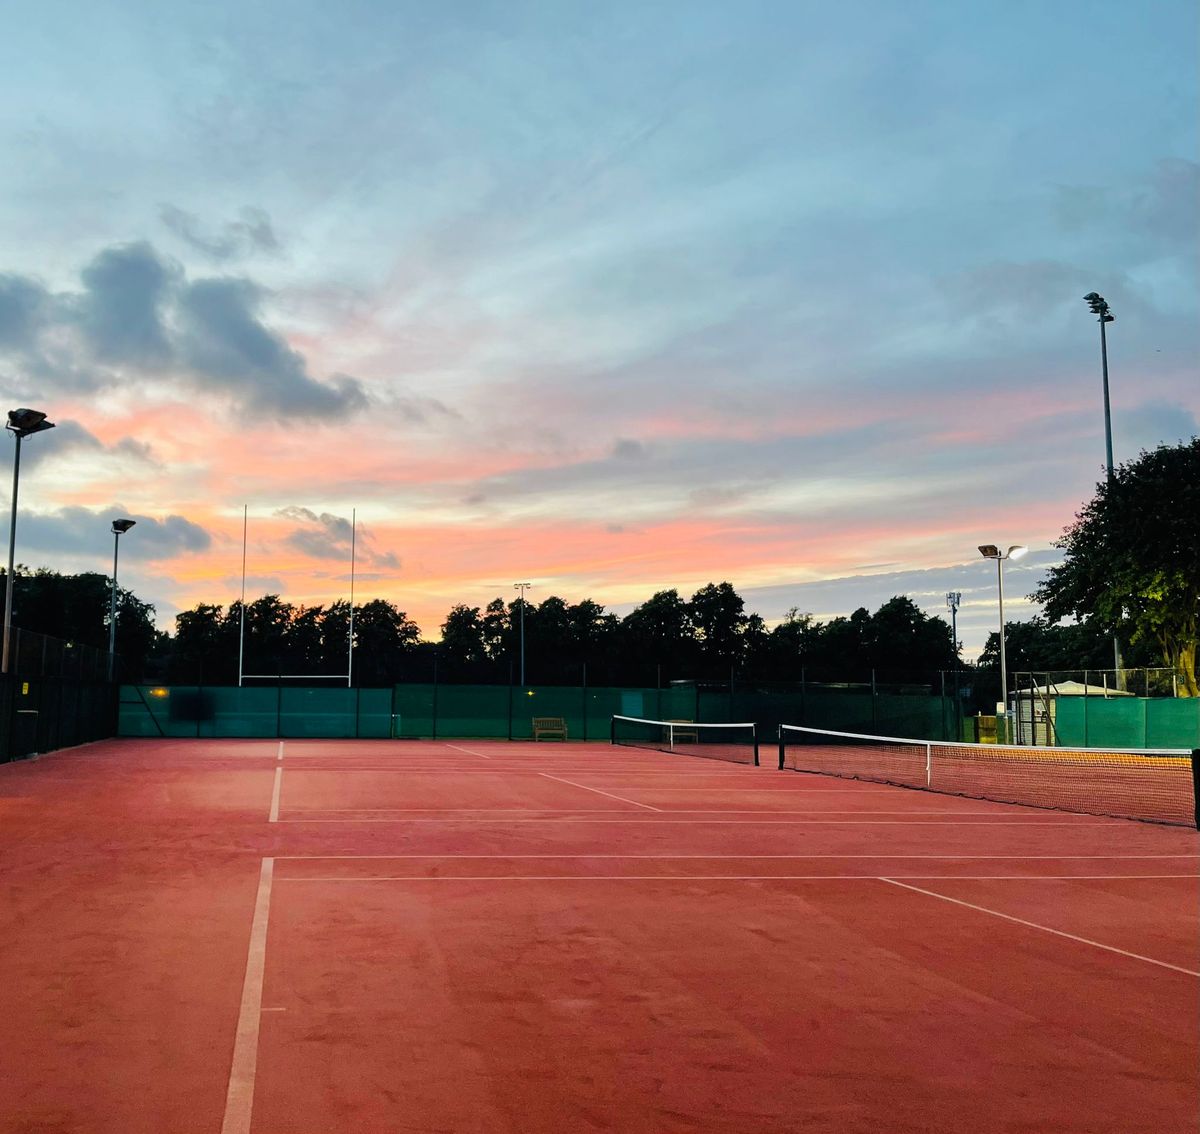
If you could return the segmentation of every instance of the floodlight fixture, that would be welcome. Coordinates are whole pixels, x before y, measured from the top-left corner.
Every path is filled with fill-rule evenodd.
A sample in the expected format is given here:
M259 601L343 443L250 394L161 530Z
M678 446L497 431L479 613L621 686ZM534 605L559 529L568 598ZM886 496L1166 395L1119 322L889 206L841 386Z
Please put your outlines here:
M1010 545L1006 552L1002 552L997 544L979 545L978 550L984 558L995 560L997 564L997 572L999 615L999 649L1001 676L1001 693L1002 715L1007 716L1007 675L1005 645L1005 631L1003 601L1003 562L1007 559L1020 559L1030 550L1024 545Z
M18 501L21 442L25 437L54 428L55 424L47 420L47 416L44 412L28 408L20 408L8 411L6 429L14 434L15 445L11 502L7 576L6 580L2 651L0 651L0 672L9 673L13 597L15 537Z
M47 421L47 415L43 412L27 408L19 408L8 412L8 421L5 427L15 434L19 439L40 432L55 428L55 423Z
M528 582L517 582L512 586L520 592L520 683L524 688L525 682L525 591L533 585Z
M118 589L117 576L119 537L137 524L134 519L120 518L112 521L111 531L114 535L114 553L110 603L110 625L108 659L108 679L110 683L115 679L115 639L117 615L117 593Z

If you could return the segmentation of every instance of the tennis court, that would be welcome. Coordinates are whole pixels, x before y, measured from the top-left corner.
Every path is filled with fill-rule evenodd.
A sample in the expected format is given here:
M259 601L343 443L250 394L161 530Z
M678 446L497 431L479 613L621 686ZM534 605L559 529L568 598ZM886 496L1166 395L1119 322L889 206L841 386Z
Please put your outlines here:
M1187 828L1033 808L860 781L610 744L483 741L115 740L0 767L0 972L5 1041L0 1109L11 1131L252 1134L619 1132L623 1134L976 1131L1138 1134L1196 1130L1200 1086L1200 840Z

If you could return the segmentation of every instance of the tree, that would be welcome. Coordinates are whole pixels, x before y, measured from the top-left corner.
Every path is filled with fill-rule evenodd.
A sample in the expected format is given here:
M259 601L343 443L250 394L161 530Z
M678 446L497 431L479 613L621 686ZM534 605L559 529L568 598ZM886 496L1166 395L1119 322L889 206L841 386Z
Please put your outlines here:
M480 618L480 608L457 604L450 610L441 626L441 653L443 657L456 663L472 665L480 663L488 659L484 636L484 625Z
M728 581L717 584L709 583L694 594L688 608L694 632L699 642L706 667L713 674L727 673L727 668L740 660L743 650L743 637L747 623L743 600Z
M1083 621L1093 617L1108 631L1130 633L1133 642L1150 641L1156 643L1166 664L1179 672L1183 696L1200 696L1196 675L1197 636L1200 622L1200 443L1197 437L1179 446L1162 446L1118 467L1055 544L1065 552L1064 562L1050 570L1041 587L1030 597L1042 604L1051 623L1070 617Z

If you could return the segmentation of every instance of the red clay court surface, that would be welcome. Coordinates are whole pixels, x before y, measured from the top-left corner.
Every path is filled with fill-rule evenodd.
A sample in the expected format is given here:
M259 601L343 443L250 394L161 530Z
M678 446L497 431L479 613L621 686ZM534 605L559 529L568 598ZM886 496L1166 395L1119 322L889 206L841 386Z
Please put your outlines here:
M575 1134L791 1134L796 1131L1159 1134L1200 1130L1200 842L1195 831L1025 808L596 744L339 741L124 741L95 744L0 768L0 1129L7 1132L158 1134Z

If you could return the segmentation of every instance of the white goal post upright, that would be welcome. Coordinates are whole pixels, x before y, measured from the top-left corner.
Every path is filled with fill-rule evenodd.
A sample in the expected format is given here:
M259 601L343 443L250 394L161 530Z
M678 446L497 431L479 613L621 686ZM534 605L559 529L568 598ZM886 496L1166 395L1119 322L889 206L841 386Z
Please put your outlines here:
M347 687L351 687L353 670L354 616L354 602L356 563L356 508L352 510L350 573L350 591L347 654L347 672L343 674L251 674L244 671L245 610L248 521L248 505L244 505L240 614L238 657L238 686L242 687L245 679L295 680L330 679L345 680Z

